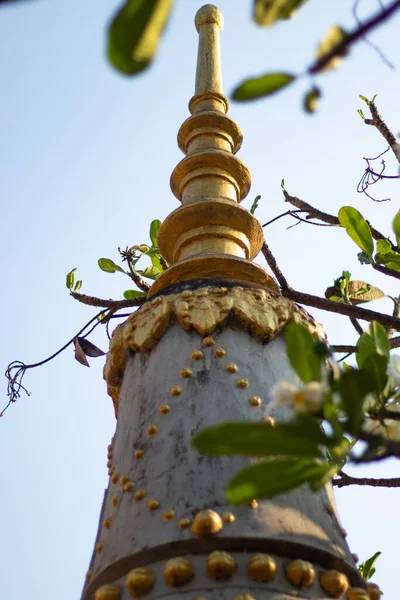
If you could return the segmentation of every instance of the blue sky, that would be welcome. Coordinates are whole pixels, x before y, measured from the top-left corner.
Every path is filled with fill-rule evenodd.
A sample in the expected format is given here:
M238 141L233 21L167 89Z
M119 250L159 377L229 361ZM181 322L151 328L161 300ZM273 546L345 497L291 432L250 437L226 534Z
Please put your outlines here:
M0 189L3 209L0 230L3 284L1 365L16 359L29 363L41 360L63 345L95 313L71 299L65 287L65 274L76 266L86 294L118 299L129 285L122 274L106 275L97 266L98 257L118 258L117 247L147 242L149 221L163 218L178 206L169 188L170 173L182 156L176 144L177 130L188 115L187 104L193 92L197 45L193 16L201 4L196 0L178 0L155 63L149 71L131 80L114 72L105 59L105 26L115 5L107 1L38 0L0 9L0 131ZM21 398L1 420L0 452L4 485L0 501L2 528L0 547L2 590L7 600L20 600L28 591L30 600L78 599L94 542L103 490L107 482L106 449L116 424L102 377L103 358L92 360L90 370L75 362L71 348L53 362L26 374L25 383L33 395ZM398 188L395 183L376 192L392 196L392 203L376 204L355 192L364 168L362 157L377 155L387 147L376 131L364 125L355 111L362 106L357 94L378 95L378 106L394 132L399 131L398 104L399 78L367 44L359 43L339 69L318 78L324 94L318 114L311 117L301 111L301 97L311 83L305 78L272 99L248 104L231 103L230 115L243 129L244 143L239 155L252 171L253 182L246 206L260 193L262 197L256 216L264 223L287 209L279 187L283 176L289 192L328 212L336 213L342 204L355 206L381 230L388 233L398 202ZM300 72L312 58L318 41L332 23L352 28L351 4L344 0L324 4L311 0L292 23L283 23L268 31L250 22L250 2L219 1L226 18L221 41L224 82L227 95L243 77L279 70ZM301 225L287 231L288 221L280 220L264 230L267 239L292 287L320 295L344 269L394 295L397 286L357 263L357 249L343 231ZM400 490L342 489L336 495L352 551L363 559L382 549L377 578L388 599L396 597L397 544L395 536ZM331 343L351 343L356 336L346 319L307 309L327 327ZM398 60L398 16L371 37L394 63ZM398 460L358 472L398 477ZM361 1L360 15L379 9L378 2ZM91 339L105 350L105 333L98 328ZM390 301L383 299L370 308L390 312ZM387 162L395 173L394 160Z

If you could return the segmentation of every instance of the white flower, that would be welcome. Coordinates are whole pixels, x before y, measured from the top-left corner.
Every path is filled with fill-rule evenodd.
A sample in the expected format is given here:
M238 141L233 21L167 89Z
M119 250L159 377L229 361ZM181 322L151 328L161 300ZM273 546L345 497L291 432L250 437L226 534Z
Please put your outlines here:
M391 355L390 358L387 371L389 378L390 376L394 383L395 387L400 387L400 355Z
M272 388L271 394L273 401L276 405L287 406L292 406L296 412L304 412L313 414L319 412L322 406L324 396L326 389L322 383L318 382L312 382L308 383L301 388L299 388L287 381L283 381Z

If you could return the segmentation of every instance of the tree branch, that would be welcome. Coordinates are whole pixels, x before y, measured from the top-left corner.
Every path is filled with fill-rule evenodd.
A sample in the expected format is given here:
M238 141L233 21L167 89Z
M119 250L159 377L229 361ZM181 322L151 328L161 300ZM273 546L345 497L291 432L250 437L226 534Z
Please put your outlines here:
M395 155L398 162L400 163L400 144L396 140L396 138L383 120L379 113L378 109L375 103L372 101L368 103L368 106L372 116L372 119L364 119L364 122L368 125L374 126L381 134L387 142Z
M356 353L357 351L357 347L353 345L331 345L330 348L332 352L337 353ZM392 350L393 349L400 347L400 336L397 336L397 337L389 339L389 343Z
M365 486L382 487L392 488L395 487L400 487L400 478L382 478L378 479L374 478L358 478L350 476L341 471L339 478L333 479L332 484L337 487L343 487L353 485Z
M339 220L336 216L323 212L297 197L291 195L285 190L283 190L285 201L300 209L301 209L308 213L307 219L311 218L315 218L320 220L333 226L341 227ZM368 222L372 235L375 240L385 239L390 243L392 250L399 251L398 247L394 244L385 236L376 229Z
M146 296L127 300L110 300L102 299L71 291L70 294L73 298L84 304L91 306L98 307L102 307L114 310L112 311L123 309L121 308L136 307L140 306L146 302Z
M289 285L286 279L282 273L277 263L275 258L269 248L266 242L264 241L261 251L265 258L272 271L276 277L281 287L282 291L287 290L291 287Z
M334 57L343 55L348 48L354 43L365 36L365 34L376 28L378 26L383 23L397 11L400 7L400 0L397 0L386 8L384 8L376 15L371 18L348 35L328 53L324 55L318 60L311 65L308 69L308 73L313 74L320 72Z

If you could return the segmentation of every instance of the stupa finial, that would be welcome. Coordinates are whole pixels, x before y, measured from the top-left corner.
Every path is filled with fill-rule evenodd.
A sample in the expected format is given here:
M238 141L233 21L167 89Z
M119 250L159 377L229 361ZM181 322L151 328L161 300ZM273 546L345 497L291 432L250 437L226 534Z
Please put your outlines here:
M188 280L203 278L226 278L256 283L277 290L276 282L266 271L251 261L260 250L263 242L263 234L261 226L257 219L238 204L248 195L251 179L249 170L235 155L242 143L242 134L238 125L227 116L228 102L222 91L222 82L219 35L223 28L223 15L217 7L210 4L200 8L195 17L195 23L199 38L195 93L189 103L191 115L182 125L178 134L178 145L186 156L176 167L171 176L171 189L183 205L166 218L159 232L157 244L164 257L171 266L155 283L150 290L150 297L169 285Z

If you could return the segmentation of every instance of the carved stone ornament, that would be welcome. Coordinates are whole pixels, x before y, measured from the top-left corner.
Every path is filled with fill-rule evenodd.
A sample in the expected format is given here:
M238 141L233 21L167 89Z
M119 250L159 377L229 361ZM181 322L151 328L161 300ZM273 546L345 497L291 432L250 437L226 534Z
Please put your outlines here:
M324 337L323 328L314 321L310 315L295 303L277 293L263 289L236 287L229 289L224 287L208 288L204 287L196 290L186 290L181 293L159 296L147 302L124 323L114 330L104 370L104 377L108 385L108 393L112 397L117 414L119 389L122 382L125 365L126 349L144 353L150 352L165 333L173 320L178 322L185 331L195 331L202 336L208 336L227 322L228 318L234 318L253 335L269 341L278 336L289 322L297 322L306 325L315 336Z

